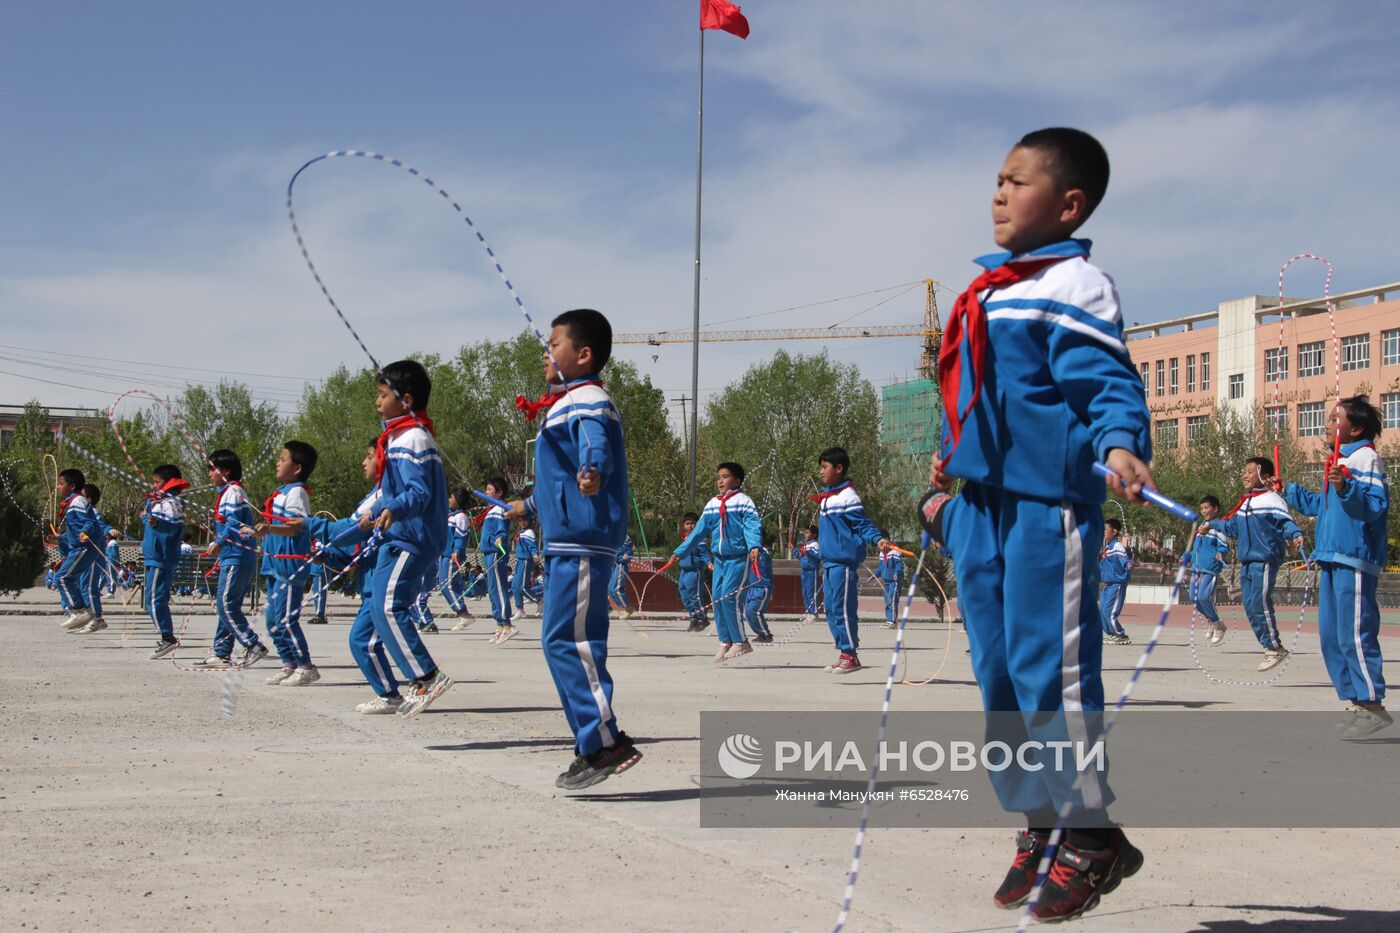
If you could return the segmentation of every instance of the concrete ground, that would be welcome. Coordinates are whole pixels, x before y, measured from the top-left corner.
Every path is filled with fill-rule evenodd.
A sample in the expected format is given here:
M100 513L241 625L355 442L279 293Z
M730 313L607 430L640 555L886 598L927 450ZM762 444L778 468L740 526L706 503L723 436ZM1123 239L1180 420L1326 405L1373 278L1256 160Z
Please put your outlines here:
M344 645L352 604L337 599L329 626L307 627L323 681L301 689L264 686L261 665L246 674L232 719L220 714L224 678L145 659L154 637L147 621L109 610L110 630L89 636L63 634L50 593L34 591L0 606L0 710L0 843L7 856L0 877L0 930L133 929L153 930L360 929L818 931L832 928L844 889L854 836L849 830L704 830L697 827L698 714L702 709L879 709L892 634L874 625L864 628L866 671L839 680L819 672L833 654L823 623L807 626L792 643L720 667L711 663L713 636L685 634L675 621L615 622L611 658L620 724L641 740L645 758L636 768L580 794L563 794L552 781L570 761L570 738L536 641L539 620L526 620L522 636L500 648L487 645L491 624L430 637L430 648L458 684L425 714L413 719L359 716L352 706L369 696ZM1103 931L1395 931L1400 925L1400 830L1141 830L1131 833L1147 865L1076 927ZM875 828L867 835L851 931L986 931L1013 929L1018 915L994 910L989 899L1014 852L1008 831ZM1339 710L1310 637L1277 687L1217 687L1197 672L1181 626L1169 627L1133 702L1169 707ZM938 684L895 689L895 709L976 709L979 705L961 631L926 623L911 626L908 677L926 679L947 659ZM177 661L185 666L204 655L214 625L206 603L197 603ZM1258 650L1238 634L1212 657L1223 673L1251 677ZM1135 648L1107 654L1105 686L1115 696L1138 655ZM1155 613L1146 607L1128 614L1129 631L1141 641Z

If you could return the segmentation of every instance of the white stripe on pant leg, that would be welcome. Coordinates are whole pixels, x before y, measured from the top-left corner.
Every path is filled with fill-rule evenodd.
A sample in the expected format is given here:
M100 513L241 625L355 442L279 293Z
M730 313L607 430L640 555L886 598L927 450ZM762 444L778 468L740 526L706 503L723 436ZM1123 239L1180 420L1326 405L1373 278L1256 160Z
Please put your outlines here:
M405 657L410 670L406 673L417 679L425 676L426 672L422 668L404 636L392 607L395 593L401 573L405 564L412 556L409 552L403 551L391 574L387 584L383 608L388 626L393 634L396 643Z
M389 690L390 680L388 674L380 663L375 651L380 642L377 632L371 630L370 637L366 646L367 654L371 667L380 681L379 686L385 690Z
M852 636L850 612L847 598L850 578L856 576L853 570L845 568L842 575L842 589L840 603L842 609L843 623L847 636L849 650L853 655L858 650L855 645L855 640Z
M613 718L608 699L603 690L597 675L597 668L587 636L587 619L591 597L591 557L581 556L578 560L578 576L574 630L575 646L582 664L590 690L600 715L599 732L604 748L616 744L616 739L606 723Z
M1354 628L1354 639L1357 661L1366 684L1368 702L1376 702L1376 691L1366 661L1363 650L1361 625L1363 573L1357 569L1355 573Z
M1069 714L1083 712L1080 656L1081 642L1080 614L1082 609L1083 557L1083 542L1080 536L1073 507L1061 504L1061 513L1064 543L1064 567L1062 585L1062 615L1061 704L1070 738L1082 747L1089 746L1082 716ZM1096 779L1079 782L1084 806L1088 809L1101 809L1104 805L1101 783Z
M1275 617L1271 607L1271 597L1274 580L1272 569L1269 564L1263 564L1262 585L1262 608L1266 624L1266 629L1269 635L1272 647L1277 648L1281 647L1281 641L1278 634Z
M156 613L156 593L159 583L159 568L150 568L150 575L148 581L148 591L147 595L148 613L159 634L163 636Z

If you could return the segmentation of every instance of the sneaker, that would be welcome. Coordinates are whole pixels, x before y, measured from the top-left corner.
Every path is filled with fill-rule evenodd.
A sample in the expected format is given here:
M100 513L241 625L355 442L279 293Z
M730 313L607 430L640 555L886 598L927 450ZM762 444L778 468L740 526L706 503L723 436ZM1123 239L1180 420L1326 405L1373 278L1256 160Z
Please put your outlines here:
M1364 738L1395 723L1393 717L1383 708L1373 711L1362 708L1357 711L1351 725L1342 733L1342 738L1347 739Z
M151 655L149 656L151 660L157 660L165 657L174 652L178 646L178 641L171 639L169 640L163 640L157 643Z
M371 700L357 705L354 711L366 715L384 715L397 713L403 702L403 698L399 696L386 697L376 696Z
M419 631L425 633L433 633L435 634L441 631L435 622L429 622L419 627Z
M1334 729L1339 732L1342 732L1349 728L1355 720L1357 713L1365 709L1354 702L1348 704L1345 710L1344 717L1334 725Z
M84 608L68 616L61 624L64 630L70 632L75 630L84 626L93 620L94 614L88 609Z
M621 614L623 619L626 620L632 619L635 614L633 609L624 609Z
M1054 862L1031 915L1038 921L1060 921L1074 918L1096 907L1102 895L1113 892L1124 878L1135 874L1143 864L1143 854L1128 842L1121 829L1114 827L1108 847L1100 850L1080 850L1065 841L1058 848Z
M770 634L757 636L752 640L756 644L772 644L774 640L774 636Z
M453 685L452 679L439 669L431 677L416 681L411 685L408 695L403 701L397 711L398 715L407 717L416 715L422 712L443 693Z
M838 660L832 667L830 672L834 674L845 675L860 670L862 666L858 658L854 653L848 654L843 653Z
M194 667L202 669L225 669L230 666L229 658L211 654L211 655L194 663Z
M837 660L828 665L823 668L823 671L827 673L833 673L838 665L846 656L843 654L839 654Z
M813 613L808 613L802 616L801 621L804 624L809 624L816 621L817 616Z
M1118 645L1129 645L1133 643L1129 635L1123 634L1109 634L1104 637L1104 642L1109 644Z
M264 681L266 685L278 685L296 673L296 668L292 667L284 666Z
M697 619L691 619L688 624L687 628L684 630L688 633L693 633L700 630L701 626Z
M1224 641L1227 629L1223 623L1215 623L1210 626L1207 641L1210 646L1217 646Z
M720 643L719 647L712 660L717 663L724 661L728 653L733 646L733 643Z
M101 617L95 618L77 632L84 633L88 634L100 631L108 628L108 624Z
M320 625L325 625L329 623L324 615L318 615L308 620L307 624Z
M243 668L251 667L267 656L269 652L267 648L259 642L248 648L244 652L240 664Z
M888 620L883 623L884 628L892 630L898 628L898 622Z
M744 641L735 644L724 653L722 660L732 660L752 653L754 649L748 641Z
M294 687L307 686L321 679L318 669L314 666L296 669L292 674L281 681L281 685Z
M995 906L1002 909L1014 909L1024 904L1032 891L1039 864L1043 856L1048 839L1048 835L1027 830L1018 833L1016 837L1017 852L1012 865L993 898Z
M475 622L475 618L470 616L466 616L464 617L459 617L459 621L454 624L449 631L462 631L470 627Z
M1287 658L1289 654L1288 650L1278 646L1278 648L1270 648L1265 650L1263 659L1257 667L1257 672L1265 672L1270 670L1277 666Z
M501 645L515 637L519 634L519 630L512 625L507 625L498 628L497 635L493 644Z
M587 756L577 756L568 770L558 776L555 786L567 790L581 790L597 784L634 766L643 757L626 733L618 733L616 744L601 749Z

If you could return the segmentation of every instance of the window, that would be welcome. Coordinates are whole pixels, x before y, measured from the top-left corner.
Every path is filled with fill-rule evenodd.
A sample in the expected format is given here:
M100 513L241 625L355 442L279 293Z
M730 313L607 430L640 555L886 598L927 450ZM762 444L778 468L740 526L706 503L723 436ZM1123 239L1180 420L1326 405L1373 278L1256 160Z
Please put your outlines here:
M1324 341L1318 341L1298 345L1298 377L1321 375L1324 370Z
M1303 403L1298 405L1298 436L1318 436L1324 434L1326 421L1326 402L1317 402L1315 403Z
M1201 357L1201 391L1209 391L1211 384L1211 361L1209 352L1202 352Z
M1165 377L1164 361L1158 359L1155 364L1156 384L1156 394L1159 398L1164 395Z
M1287 405L1279 406L1268 406L1265 410L1270 428L1272 433L1277 435L1285 431L1287 426Z
M1381 396L1381 407L1383 418L1383 428L1388 429L1400 429L1400 393L1388 393Z
M1288 353L1287 348L1266 349L1265 360L1265 382L1272 382L1287 380L1288 362Z
M1232 400L1244 398L1244 379L1242 374L1231 374L1228 378L1228 398Z
M1189 445L1197 441L1205 430L1210 416L1203 415L1198 416L1189 416L1187 419L1187 443Z
M1358 370L1368 368L1370 364L1370 354L1369 333L1341 338L1341 349L1342 371Z
M1400 329L1393 329L1382 332L1382 365L1395 365L1400 364Z
M1144 396L1150 395L1149 387L1150 373L1150 363L1144 362L1139 365L1140 374L1143 385Z
M1178 379L1179 374L1178 363L1178 358L1171 358L1169 362L1169 391L1172 396L1178 394L1178 388L1179 384Z
M1186 390L1188 394L1196 391L1196 356L1194 354L1186 356Z
M1169 420L1159 420L1156 424L1156 434L1155 445L1158 450L1172 450L1178 448L1178 419Z

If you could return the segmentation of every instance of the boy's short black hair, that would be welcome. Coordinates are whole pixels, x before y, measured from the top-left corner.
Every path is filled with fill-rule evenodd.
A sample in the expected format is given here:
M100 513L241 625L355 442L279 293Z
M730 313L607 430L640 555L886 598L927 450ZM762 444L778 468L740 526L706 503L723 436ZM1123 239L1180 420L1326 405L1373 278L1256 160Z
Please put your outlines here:
M378 449L379 439L376 435L376 437L370 439L367 444L367 448L372 449Z
M499 475L492 475L486 481L486 485L495 487L502 496L509 495L511 491L511 487L507 479Z
M694 512L686 512L682 517L682 523L687 521L697 523L699 522L699 515Z
M450 494L455 500L459 509L465 509L466 505L471 501L471 491L466 487L458 487L450 490Z
M100 502L102 495L102 489L94 484L85 484L82 488L83 496L88 499L90 504L95 506Z
M81 491L86 484L86 479L85 474L80 469L73 468L63 470L59 474L59 478L68 482L71 486Z
M825 462L842 468L843 472L849 472L850 466L850 460L847 452L843 447L835 446L826 449L819 456L819 463Z
M742 485L746 476L746 470L741 464L731 461L726 461L718 464L715 471L726 470Z
M815 536L819 534L818 526L813 524L809 524L805 530L809 532Z
M1116 532L1121 534L1122 530L1122 525L1120 520L1115 518L1105 519L1105 526L1111 528Z
M1272 460L1266 457L1251 457L1245 462L1255 464L1258 466L1261 479L1267 479L1272 478L1275 474L1275 466Z
M209 454L209 464L227 481L241 481L243 477L243 471L240 458L233 450L220 448Z
M1369 396L1362 394L1357 396L1341 399L1339 403L1352 425L1361 429L1361 438L1365 440L1374 440L1382 431L1382 419L1380 411L1370 403Z
M165 483L175 479L182 479L182 473L179 467L174 464L163 464L156 467L152 472L153 477Z
M423 411L427 409L431 391L431 380L422 364L414 360L400 360L385 366L379 374L377 383L387 385L401 399L406 395L412 397L412 411Z
M1201 498L1199 505L1209 505L1218 511L1222 508L1220 501L1215 495L1206 495Z
M610 359L612 346L612 328L606 317L601 313L592 309L582 308L564 312L555 317L551 323L551 327L564 326L570 340L579 348L587 347L592 350L594 363L593 374L600 373Z
M297 481L306 482L316 467L318 460L318 454L316 450L311 444L298 440L288 440L283 446L287 451L292 462L301 468Z
M1079 223L1088 219L1104 197L1109 180L1110 168L1108 156L1103 146L1091 135L1081 130L1064 127L1052 127L1031 132L1022 137L1015 147L1033 150L1041 154L1045 171L1054 179L1061 192L1079 188L1085 195L1085 209Z

